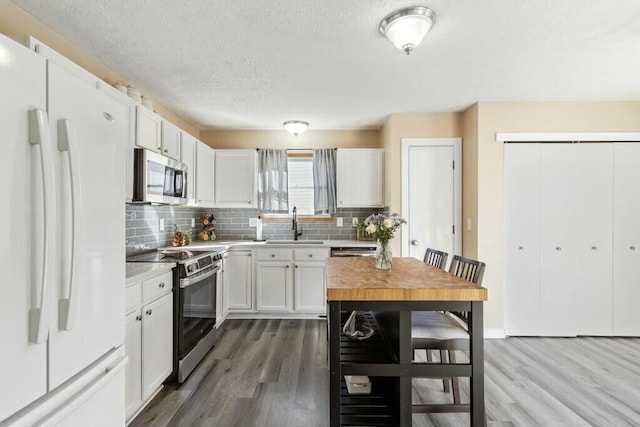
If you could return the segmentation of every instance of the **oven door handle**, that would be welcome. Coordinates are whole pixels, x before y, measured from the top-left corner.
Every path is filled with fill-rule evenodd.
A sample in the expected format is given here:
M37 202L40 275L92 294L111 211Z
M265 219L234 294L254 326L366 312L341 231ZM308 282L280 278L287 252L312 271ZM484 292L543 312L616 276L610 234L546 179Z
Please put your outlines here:
M180 279L180 288L182 289L198 283L210 277L215 274L220 270L220 266L218 265L211 270L205 274L193 277L189 277Z

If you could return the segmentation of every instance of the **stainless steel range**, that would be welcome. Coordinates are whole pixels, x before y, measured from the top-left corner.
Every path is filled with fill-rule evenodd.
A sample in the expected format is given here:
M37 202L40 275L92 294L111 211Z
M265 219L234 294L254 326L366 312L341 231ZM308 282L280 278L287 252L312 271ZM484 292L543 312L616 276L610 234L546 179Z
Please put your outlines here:
M203 251L190 251L184 250L178 250L151 252L126 258L128 262L154 262L175 263L173 284L174 300L174 367L171 379L180 383L184 382L189 375L214 345L216 338L215 332L216 320L216 303L222 284L220 278L222 260L224 249Z
M176 322L174 326L175 345L174 368L174 374L178 382L182 383L195 368L213 346L215 341L216 306L218 287L223 284L217 282L222 262L222 253L209 253L194 254L194 258L189 258L178 262L178 285L174 299L176 305L174 306Z

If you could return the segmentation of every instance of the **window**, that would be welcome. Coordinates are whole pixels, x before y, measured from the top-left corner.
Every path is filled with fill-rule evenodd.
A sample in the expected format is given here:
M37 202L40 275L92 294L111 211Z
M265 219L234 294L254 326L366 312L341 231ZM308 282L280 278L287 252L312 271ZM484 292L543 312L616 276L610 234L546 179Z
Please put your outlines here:
M288 186L289 208L289 213L292 213L294 205L297 209L298 215L314 215L314 197L313 174L313 163L311 157L288 157Z

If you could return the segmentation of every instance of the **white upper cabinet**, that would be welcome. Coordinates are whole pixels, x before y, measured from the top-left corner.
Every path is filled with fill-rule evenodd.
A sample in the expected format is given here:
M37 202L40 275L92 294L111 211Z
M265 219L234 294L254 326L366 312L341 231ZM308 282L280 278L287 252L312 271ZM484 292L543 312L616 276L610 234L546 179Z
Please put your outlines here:
M256 206L257 182L256 178L257 174L256 151L252 149L225 149L223 150L215 150L215 206L221 208L247 208Z
M337 189L337 207L359 207L382 206L384 202L383 197L383 149L337 149L337 175L336 179Z
M162 120L161 125L161 138L162 154L176 160L181 161L180 152L181 130L176 126L166 120Z
M162 121L161 117L145 107L141 106L137 106L136 117L136 146L160 153L161 151L161 125Z
M197 140L189 134L183 132L181 133L180 154L180 161L187 165L187 204L191 205L195 204L195 192L196 170L196 146Z
M213 207L214 203L214 175L215 153L213 149L207 145L197 140L196 145L196 159L195 190L196 202L198 206L207 207Z
M97 86L99 90L122 104L126 107L126 114L125 116L127 132L126 152L125 163L125 202L132 202L133 198L133 151L136 135L136 104L133 100L104 81L98 81Z

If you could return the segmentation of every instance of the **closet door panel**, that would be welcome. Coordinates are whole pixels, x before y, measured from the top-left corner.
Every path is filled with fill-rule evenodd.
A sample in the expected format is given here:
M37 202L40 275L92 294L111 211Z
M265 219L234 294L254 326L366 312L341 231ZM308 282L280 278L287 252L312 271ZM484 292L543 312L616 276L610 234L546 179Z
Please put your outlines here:
M540 143L529 143L525 144L504 144L505 231L505 331L507 335L539 335L541 324L540 299L540 149Z
M570 144L548 143L541 146L541 233L540 237L541 277L541 316L542 320L541 335L554 336L572 336L576 334L577 322L574 314L576 298L574 280L578 265L576 258L577 248L574 224L577 202L576 188L580 175L573 158Z
M614 148L614 207L613 212L614 218L613 273L613 334L620 336L640 336L640 310L637 305L640 300L640 280L637 267L640 263L640 219L638 215L640 211L640 143L615 143Z
M614 148L612 143L585 143L574 145L576 165L579 169L579 186L576 197L577 204L574 224L578 250L576 257L578 264L575 281L577 300L578 335L612 335L612 293L613 261L612 257L613 229L613 158Z

